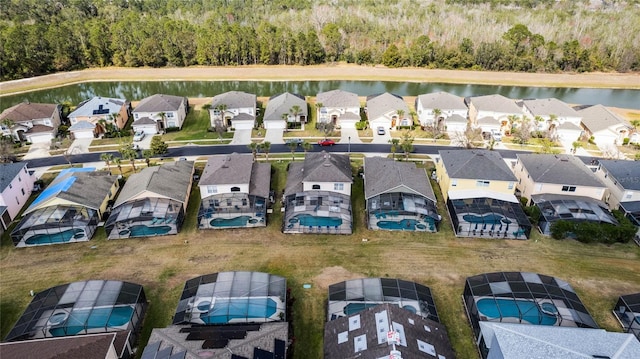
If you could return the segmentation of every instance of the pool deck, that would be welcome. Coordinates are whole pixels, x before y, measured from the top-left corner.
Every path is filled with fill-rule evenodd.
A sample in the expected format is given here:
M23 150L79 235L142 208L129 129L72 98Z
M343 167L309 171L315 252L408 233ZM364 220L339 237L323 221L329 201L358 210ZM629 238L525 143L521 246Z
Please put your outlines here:
M437 232L437 225L435 222L432 224L428 221L424 219L424 215L420 214L412 215L398 215L382 217L376 214L370 214L368 218L368 225L369 229L376 230L401 231L408 231L431 232ZM411 220L416 221L419 225L411 225L410 228L400 228L396 229L388 228L384 228L377 226L378 222L385 221L397 222L399 223L404 220ZM433 230L431 229L433 226Z
M497 224L487 223L485 224L480 222L478 223L467 222L463 217L470 214L479 216L480 215L469 213L462 213L457 215L459 225L455 235L458 237L481 238L512 239L519 239L524 240L528 239L523 229L518 224L514 218L507 218L505 219L511 222L509 224L503 223Z

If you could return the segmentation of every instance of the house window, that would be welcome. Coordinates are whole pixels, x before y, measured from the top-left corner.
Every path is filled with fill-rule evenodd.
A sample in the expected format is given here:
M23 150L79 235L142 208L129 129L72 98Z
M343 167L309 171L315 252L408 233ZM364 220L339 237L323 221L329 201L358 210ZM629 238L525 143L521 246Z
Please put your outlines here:
M244 198L242 200L242 206L247 206L247 200L248 199Z
M20 204L18 197L16 197L16 201L19 206Z
M209 200L208 202L210 207L215 206L216 206L216 200Z
M21 191L22 195L25 195L25 192L23 188L21 188Z
M632 193L628 193L625 195L625 199L631 199L632 197Z
M136 114L135 112L134 117L136 120L139 118L139 114L137 113Z
M227 206L231 207L230 206L232 205L232 201L231 199L227 199L226 202Z
M561 190L564 192L574 192L576 191L576 187L574 186L563 186Z
M231 188L231 192L240 192L240 188L236 186L232 187Z
M12 189L12 185L10 182L9 187L9 189Z
M477 181L476 184L477 187L489 187L490 181Z
M218 199L215 199L214 202L214 206L219 207L220 205L220 203Z
M166 112L166 117L168 118L172 118L174 117L174 113L172 112L168 112L167 114Z
M209 194L213 194L217 193L217 186L207 186L207 193Z
M21 178L22 177L18 176L18 181L21 182Z
M344 183L334 183L334 190L344 190Z
M314 190L318 190L320 189L320 185L316 184L314 184L313 186L312 184L312 189Z
M509 182L508 185L508 189L513 189L514 187L514 182Z
M452 188L453 187L457 186L457 179L452 179L451 184Z

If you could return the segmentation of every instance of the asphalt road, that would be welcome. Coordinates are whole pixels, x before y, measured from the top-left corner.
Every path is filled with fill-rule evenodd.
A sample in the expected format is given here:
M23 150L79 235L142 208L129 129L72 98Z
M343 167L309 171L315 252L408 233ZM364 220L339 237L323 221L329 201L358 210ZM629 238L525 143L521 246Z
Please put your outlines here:
M214 145L210 146L188 146L169 148L168 153L161 157L187 157L226 154L235 152L240 153L250 153L250 150L244 145ZM324 150L328 152L346 153L350 151L356 153L390 153L390 145L386 144L338 144L328 147L321 147L315 144L312 150L316 152ZM67 164L67 160L62 156L55 156L46 158L32 159L27 161L30 168L46 167ZM444 146L418 145L414 145L414 153L419 154L433 155L438 153L438 151L442 150L463 149L458 147ZM103 152L94 152L90 153L73 155L69 157L72 164L95 162L103 161L99 158ZM517 153L531 153L527 151L503 150L494 150L500 153L505 158L515 158ZM270 153L290 153L290 149L285 145L272 145ZM119 153L114 151L107 151L115 156L119 158ZM592 158L582 158L586 163L590 162ZM297 150L298 153L304 152L300 147ZM400 150L397 154L401 155Z

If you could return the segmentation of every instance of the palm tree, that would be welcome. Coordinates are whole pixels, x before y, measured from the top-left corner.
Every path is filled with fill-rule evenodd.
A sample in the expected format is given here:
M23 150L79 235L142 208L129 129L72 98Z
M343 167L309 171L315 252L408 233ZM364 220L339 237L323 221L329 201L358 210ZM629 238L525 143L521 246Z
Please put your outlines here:
M313 146L310 142L304 141L301 145L302 148L305 153L313 148Z
M405 111L401 109L399 109L395 111L397 112L396 113L398 117L398 121L401 121L405 113ZM392 124L392 126L393 128L395 124Z
M262 150L265 154L267 162L269 159L269 155L271 144L269 141L265 141L260 144L261 151Z
M122 166L122 161L120 157L115 157L113 160L114 164L118 167L121 177L123 175Z
M147 165L147 167L150 167L150 159L153 155L153 151L146 149L148 150L144 150L142 153L143 156Z
M220 104L214 108L219 112L220 119L219 120L223 127L226 127L225 118L225 113L228 107L226 104Z
M436 109L433 109L434 123L434 127L438 128L439 127L439 123L440 117L442 114L442 110L438 108L434 108Z
M114 158L114 156L112 154L108 153L103 153L102 155L101 153L100 159L104 161L105 162L109 172L110 175L111 173L111 171L110 166L111 162Z
M287 145L289 148L291 152L292 156L292 161L295 161L295 152L298 146L299 145L295 142L291 141L292 142L288 142Z
M288 129L289 123L288 124L289 114L287 113L282 113L281 117L285 122L285 132Z
M246 146L251 150L253 156L253 160L255 163L257 156L257 152L259 148L259 144L256 142L252 142Z
M293 116L295 121L297 122L298 118L298 116L302 111L301 107L297 105L295 105L291 107L290 112Z
M400 141L398 138L393 138L388 141L391 145L392 159L396 160L395 159L395 154L397 151L399 147Z
M582 142L578 141L574 141L572 144L572 152L575 154L578 148L582 147L583 146Z
M167 127L166 124L166 114L165 112L161 112L157 115L161 118L162 126L163 129Z
M414 139L408 131L403 134L402 139L400 143L400 146L404 152L405 156L405 160L408 160L409 156L409 155L414 149L413 143Z

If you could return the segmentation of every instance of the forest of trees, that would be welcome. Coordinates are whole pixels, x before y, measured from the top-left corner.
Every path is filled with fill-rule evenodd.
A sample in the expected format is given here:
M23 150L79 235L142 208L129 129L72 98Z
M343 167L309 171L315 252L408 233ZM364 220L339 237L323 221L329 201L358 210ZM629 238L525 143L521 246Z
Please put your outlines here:
M164 0L0 0L0 78L4 81L55 72L105 66L150 67L204 65L294 64L306 65L338 61L362 64L383 64L390 67L412 66L434 68L535 72L639 71L640 62L640 1L475 0L204 0L198 1Z

